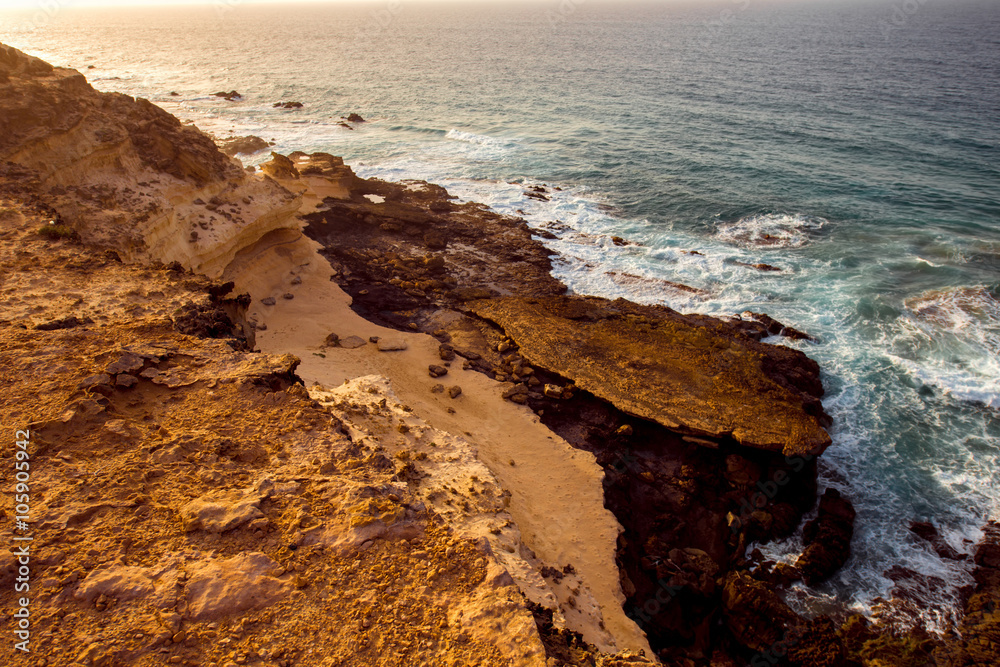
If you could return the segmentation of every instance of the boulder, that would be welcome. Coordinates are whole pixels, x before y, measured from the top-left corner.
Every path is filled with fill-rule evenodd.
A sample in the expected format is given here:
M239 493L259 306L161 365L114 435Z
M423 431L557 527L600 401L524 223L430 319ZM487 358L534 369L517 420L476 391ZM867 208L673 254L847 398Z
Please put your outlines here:
M378 349L383 352L394 351L402 351L407 350L408 346L405 340L393 338L380 338L377 342Z
M144 359L139 355L132 352L126 352L120 355L118 359L107 366L105 372L111 375L116 375L120 373L134 373L141 370L144 365Z
M231 138L218 142L220 150L225 154L231 157L242 154L249 155L259 152L267 148L272 144L259 137L251 135L248 136Z
M340 347L347 349L356 349L362 347L368 343L361 337L353 335L340 340Z
M836 572L846 561L850 554L850 544L853 533L855 511L851 503L842 497L837 490L828 488L820 499L818 516L804 526L803 533L805 548L795 565L802 575L804 581L811 586L822 582Z
M181 508L180 513L183 524L186 531L202 530L219 533L232 530L250 521L264 516L259 508L259 500L251 498L212 500L200 498L188 503Z

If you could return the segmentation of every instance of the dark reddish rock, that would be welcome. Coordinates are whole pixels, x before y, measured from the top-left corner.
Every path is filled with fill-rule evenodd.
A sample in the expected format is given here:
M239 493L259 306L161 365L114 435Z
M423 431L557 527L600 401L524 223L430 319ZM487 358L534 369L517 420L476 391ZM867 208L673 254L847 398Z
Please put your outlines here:
M213 94L213 96L225 99L228 101L235 101L242 100L242 95L236 91L233 90L228 92L224 91L217 92Z
M357 113L352 113L343 119L349 122L354 123L363 123L367 121Z
M132 388L138 384L138 378L133 375L123 373L118 375L115 383L118 388L124 389L128 389Z
M747 311L742 314L740 318L732 322L735 327L758 340L770 336L783 336L795 340L804 340L815 342L814 338L808 334L791 327L786 326L768 315Z
M139 371L143 368L145 361L143 357L133 352L125 352L119 356L117 360L108 365L105 370L107 374L114 375L121 373L133 373Z
M296 101L289 101L287 102L278 102L273 104L273 108L290 109L299 109L304 107L303 103Z
M744 646L756 652L769 651L779 643L793 638L793 631L796 635L802 620L779 597L770 585L755 579L746 572L731 572L724 581L722 599L723 617L727 627L737 641Z
M446 368L439 365L430 365L428 368L429 375L434 378L438 378L447 375L448 371Z
M796 562L796 567L801 573L804 581L811 586L822 582L836 572L846 561L850 554L850 544L853 533L855 511L851 503L842 497L836 489L827 489L820 500L818 516L804 526L803 537L806 547Z
M937 555L943 559L956 560L968 560L967 554L960 554L941 537L936 527L931 522L912 522L910 525L910 531L919 538L929 543Z
M41 331L49 331L69 329L78 327L93 323L93 320L89 318L79 318L75 316L71 316L36 325L34 329Z

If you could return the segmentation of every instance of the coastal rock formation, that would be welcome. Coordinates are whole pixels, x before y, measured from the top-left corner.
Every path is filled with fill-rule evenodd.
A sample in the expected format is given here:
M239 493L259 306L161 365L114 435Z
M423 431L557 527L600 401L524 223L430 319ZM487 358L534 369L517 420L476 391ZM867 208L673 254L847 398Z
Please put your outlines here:
M228 138L217 142L220 149L227 156L234 157L241 154L250 155L266 149L272 144L257 136L249 135L250 136Z
M218 276L237 251L274 229L297 225L293 218L301 202L273 181L250 178L238 163L222 154L207 135L179 120L146 100L94 91L79 72L50 66L15 49L0 45L0 163L4 163L5 188L21 188L34 194L57 221L93 244L113 249L125 260L175 262L208 275Z
M805 549L795 564L806 584L812 586L822 582L838 570L846 561L849 556L855 513L853 506L834 489L827 489L820 500L817 517L804 525L803 534Z
M747 446L792 456L819 455L831 442L822 425L829 422L818 401L823 392L818 381L818 366L801 353L787 348L764 345L733 333L721 324L704 326L669 309L640 308L628 302L563 297L543 298L513 298L476 301L468 306L474 314L496 323L519 344L521 354L530 362L560 375L629 414L654 421L680 434L706 438L707 447L727 437Z
M144 663L307 665L330 659L349 667L377 664L504 664L545 667L545 648L527 603L488 550L449 527L405 482L409 466L371 441L353 441L346 426L310 396L293 372L299 360L235 350L226 342L180 334L171 318L186 302L208 306L213 285L205 279L169 269L128 266L80 244L37 235L42 219L14 201L0 199L0 261L8 290L0 327L0 375L6 379L0 410L5 422L30 432L32 489L31 652L51 665ZM13 610L15 591L6 579L13 556L0 549L0 603ZM83 379L115 372L139 378L128 392ZM66 328L36 328L31 325L74 318L93 321ZM17 658L9 642L0 649L0 660L12 664ZM14 448L0 452L0 464L13 468ZM371 395L341 391L345 404ZM585 664L606 659L588 650ZM506 630L498 642L496 625Z
M975 579L957 635L894 634L857 617L804 619L783 601L779 590L795 573L746 555L748 544L792 534L816 499L816 457L829 443L817 366L800 353L759 341L794 332L759 313L725 320L615 301L564 296L545 249L522 221L454 200L437 185L359 179L341 159L324 153L276 155L254 175L217 151L209 138L142 100L94 92L79 76L0 45L0 257L5 293L0 335L3 421L31 431L35 558L32 563L34 649L50 664L111 664L432 665L597 666L654 664L638 652L654 647L664 665L755 665L994 664L997 654L998 534L991 524L975 556ZM829 492L804 532L806 547L798 567L815 582L846 560L854 516L849 503ZM0 549L0 604L13 609L14 555ZM11 470L15 453L8 447L0 462Z

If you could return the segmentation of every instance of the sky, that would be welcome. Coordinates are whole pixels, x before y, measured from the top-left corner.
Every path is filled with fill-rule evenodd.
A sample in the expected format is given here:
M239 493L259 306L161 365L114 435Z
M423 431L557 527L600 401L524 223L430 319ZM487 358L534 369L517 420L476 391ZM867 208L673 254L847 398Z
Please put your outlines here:
M34 9L49 10L68 7L101 6L133 6L156 5L210 4L222 2L230 5L237 4L281 3L288 4L296 4L304 2L335 3L348 3L357 4L366 0L151 0L146 1L134 0L0 0L0 9ZM697 4L714 5L727 4L743 6L750 2L759 4L776 2L773 0L646 0L655 4ZM557 5L561 2L570 2L577 5L596 0L513 0L517 2L545 5ZM455 3L472 5L508 1L512 0L450 0ZM441 0L367 0L374 4L385 4L389 2L432 2ZM804 0L817 4L833 2L835 0ZM920 2L928 0L908 0ZM797 0L800 4L803 0Z

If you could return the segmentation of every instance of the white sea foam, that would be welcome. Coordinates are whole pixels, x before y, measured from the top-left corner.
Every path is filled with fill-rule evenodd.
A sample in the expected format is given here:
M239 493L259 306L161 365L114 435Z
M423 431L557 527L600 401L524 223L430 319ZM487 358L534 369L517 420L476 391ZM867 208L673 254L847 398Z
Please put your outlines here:
M449 139L487 146L496 147L505 147L514 145L515 141L511 139L506 139L468 132L455 129L451 129L446 133L445 137Z
M889 356L914 377L961 400L976 402L992 408L1000 408L1000 301L985 287L979 286L930 291L905 302L906 314L898 321L898 333L892 343L894 352Z
M741 218L739 221L719 225L716 236L725 242L741 246L752 246L768 248L797 248L808 244L815 235L829 221L817 217L788 214L764 214Z

